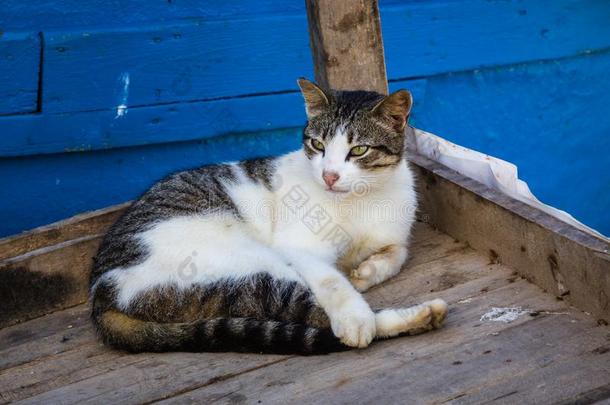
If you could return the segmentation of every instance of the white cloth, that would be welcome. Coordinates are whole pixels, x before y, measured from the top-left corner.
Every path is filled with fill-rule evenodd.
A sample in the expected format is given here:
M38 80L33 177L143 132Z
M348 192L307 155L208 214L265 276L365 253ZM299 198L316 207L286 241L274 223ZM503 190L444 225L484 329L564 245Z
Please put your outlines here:
M525 203L535 207L583 231L609 242L609 238L578 221L566 212L540 202L531 192L526 182L518 178L518 171L517 166L509 162L466 148L450 142L440 137L414 127L412 131L407 130L408 141L409 147L415 150L420 154L430 159L438 162L464 175Z

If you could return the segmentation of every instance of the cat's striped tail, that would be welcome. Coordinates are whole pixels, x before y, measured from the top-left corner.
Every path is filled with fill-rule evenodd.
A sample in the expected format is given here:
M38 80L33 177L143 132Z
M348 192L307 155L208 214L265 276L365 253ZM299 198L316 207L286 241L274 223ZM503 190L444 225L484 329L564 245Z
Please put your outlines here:
M92 317L99 334L107 345L132 352L151 352L184 351L194 352L225 351L251 352L285 354L321 354L338 351L347 350L347 346L343 345L330 329L320 329L297 323L247 318L224 318L204 319L186 323L158 323L136 319L116 310L109 310L102 312L94 312Z

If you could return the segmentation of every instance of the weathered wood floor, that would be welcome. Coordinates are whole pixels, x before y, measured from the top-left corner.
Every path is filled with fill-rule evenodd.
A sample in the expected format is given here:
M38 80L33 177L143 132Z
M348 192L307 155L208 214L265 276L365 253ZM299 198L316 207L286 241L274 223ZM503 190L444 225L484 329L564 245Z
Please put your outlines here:
M368 349L315 357L226 354L197 354L183 353L130 355L105 348L95 340L87 317L87 307L83 305L0 330L0 402L53 403L131 403L165 401L179 402L264 403L308 402L331 403L369 403L376 400L398 403L590 403L610 399L610 327L598 324L592 317L573 308L515 275L513 271L447 236L420 224L415 235L411 259L405 270L393 280L370 291L367 296L373 306L409 305L432 297L442 297L450 303L451 310L445 328L435 332L413 337L406 337L375 343ZM481 316L493 307L520 307L530 312L509 323L481 321Z

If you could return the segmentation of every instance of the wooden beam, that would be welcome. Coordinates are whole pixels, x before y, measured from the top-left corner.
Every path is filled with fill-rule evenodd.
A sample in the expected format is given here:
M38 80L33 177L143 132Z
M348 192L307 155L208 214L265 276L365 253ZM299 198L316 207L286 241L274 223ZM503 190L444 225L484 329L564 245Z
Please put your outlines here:
M74 217L10 237L0 239L0 328L85 302L88 295L89 276L91 261L97 250L103 235L111 224L122 214L130 203L125 203L99 210L81 214Z
M131 201L97 210L83 213L67 219L36 228L32 230L0 239L0 261L23 255L41 249L72 240L93 235L105 233L109 226L114 223L131 203Z
M440 230L480 251L487 253L491 263L502 263L511 267L522 276L558 298L594 315L603 323L610 321L610 244L554 217L538 209L464 176L439 163L411 152L409 158L417 174L420 199L419 215Z
M314 63L316 82L323 87L341 90L366 90L375 91L387 95L388 89L383 48L380 19L377 0L306 0L311 45Z
M103 235L98 234L83 237L40 249L11 259L0 261L0 328L24 321L85 302L88 296L89 276L92 259L96 253Z

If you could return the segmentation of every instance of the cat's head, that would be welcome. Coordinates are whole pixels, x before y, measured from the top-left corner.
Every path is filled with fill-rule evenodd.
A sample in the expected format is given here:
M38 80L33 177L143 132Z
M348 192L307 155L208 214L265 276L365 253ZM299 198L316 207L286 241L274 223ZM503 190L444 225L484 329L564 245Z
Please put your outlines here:
M398 90L387 97L375 92L361 91L325 91L313 83L305 79L299 79L298 83L305 100L305 104L308 121L303 134L303 151L310 161L314 179L330 193L341 195L359 194L385 184L402 162L405 144L404 129L407 123L413 99L407 90Z

